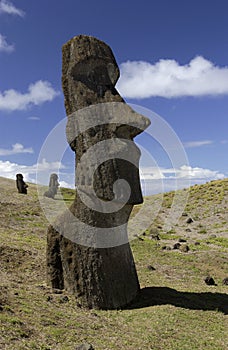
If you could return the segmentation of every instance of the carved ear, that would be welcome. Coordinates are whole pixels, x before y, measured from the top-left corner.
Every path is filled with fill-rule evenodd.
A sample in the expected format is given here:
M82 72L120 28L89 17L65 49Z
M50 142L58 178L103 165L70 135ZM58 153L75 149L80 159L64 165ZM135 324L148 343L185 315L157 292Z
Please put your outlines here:
M114 87L119 78L120 74L118 66L111 63L108 63L107 66L108 75L110 79L110 80L112 83Z

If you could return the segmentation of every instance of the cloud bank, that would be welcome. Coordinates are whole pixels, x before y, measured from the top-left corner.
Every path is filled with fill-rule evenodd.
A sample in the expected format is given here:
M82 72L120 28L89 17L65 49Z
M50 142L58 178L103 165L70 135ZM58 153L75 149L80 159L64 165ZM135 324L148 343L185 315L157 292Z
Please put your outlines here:
M217 171L198 167L184 166L184 165L178 169L168 168L144 167L140 168L140 176L144 195L148 195L156 193L166 192L171 190L175 190L183 188L187 188L191 185L198 183L199 184L207 182L212 180L216 180L225 178L225 175ZM0 176L12 179L15 179L16 173L23 173L25 180L31 182L35 183L37 172L38 174L39 183L48 184L50 174L53 172L59 173L59 180L61 187L74 188L74 173L69 173L67 168L60 162L47 162L44 158L41 163L32 165L23 165L7 161L0 160Z
M142 180L159 180L164 179L168 180L173 179L196 179L203 180L201 179L210 180L214 180L221 179L225 178L225 175L216 171L208 169L197 167L193 167L185 165L184 165L177 169L170 168L141 167L140 170L141 175L140 176Z
M197 56L185 65L180 65L177 61L169 59L162 59L155 63L154 64L143 61L128 61L120 65L121 76L119 81L117 84L117 88L124 97L140 99L153 97L176 98L186 96L193 96L191 97L214 95L224 95L228 94L228 67L218 67L208 60L201 56Z
M23 144L17 143L11 146L13 147L10 149L6 149L0 148L0 156L8 156L18 154L26 153L30 153L30 154L34 153L34 152L32 148L24 148Z
M47 162L44 158L41 163L32 165L24 165L15 163L8 161L9 160L5 161L0 160L0 176L12 179L15 179L17 173L21 173L23 174L26 181L35 182L35 180L37 172L46 174L47 173L55 172L59 170L59 169L63 169L66 167L60 162ZM49 179L48 175L47 178L47 182L48 184Z
M144 167L140 168L140 175L142 187L143 195L149 195L171 191L175 191L179 189L188 188L195 184L202 184L213 180L217 180L225 178L225 175L216 170L212 170L198 167L193 167L184 165L177 169L169 168L164 168Z
M194 141L184 142L183 144L185 148L192 148L199 147L212 144L214 142L211 140L203 140L199 141Z
M22 17L23 17L25 16L25 12L22 10L17 8L10 2L6 0L1 0L0 3L0 14L4 14L3 13L12 15L16 15Z
M60 187L69 188L74 189L75 187L75 185L71 183L69 183L65 181L59 181Z
M48 81L39 80L33 84L29 85L27 93L22 93L13 89L7 90L2 93L0 91L0 111L9 111L24 110L28 109L31 105L40 105L45 102L52 101L55 97L59 95L59 92L55 91L54 89Z
M7 43L5 36L4 37L1 33L0 36L0 52L12 53L10 52L14 51L14 45L11 45Z

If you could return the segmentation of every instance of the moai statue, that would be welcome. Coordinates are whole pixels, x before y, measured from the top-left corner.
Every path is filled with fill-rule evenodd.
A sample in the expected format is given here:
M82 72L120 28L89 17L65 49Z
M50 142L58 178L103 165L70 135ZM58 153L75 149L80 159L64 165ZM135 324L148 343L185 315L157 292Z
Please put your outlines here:
M28 186L24 181L23 179L23 175L21 174L16 174L16 184L18 191L18 193L27 194L27 190Z
M44 195L46 197L54 199L54 198L57 193L58 188L60 184L59 185L58 178L57 174L53 173L54 174L51 174L49 183L49 187L48 191L45 192Z
M113 309L122 307L133 301L140 289L133 257L127 235L127 224L133 205L143 202L140 184L138 166L140 153L132 139L148 127L150 123L148 119L132 110L124 101L115 88L116 83L119 77L119 70L111 49L103 42L93 37L80 35L73 38L63 46L62 83L68 120L66 131L68 141L72 149L76 154L76 181L77 187L75 200L69 210L62 214L53 226L49 226L47 237L47 276L48 284L55 288L68 290L76 296L84 307L102 309Z

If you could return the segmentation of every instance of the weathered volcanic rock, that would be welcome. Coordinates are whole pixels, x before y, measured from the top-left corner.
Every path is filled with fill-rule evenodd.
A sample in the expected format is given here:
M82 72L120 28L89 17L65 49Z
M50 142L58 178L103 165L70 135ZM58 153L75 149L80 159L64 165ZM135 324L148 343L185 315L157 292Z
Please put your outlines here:
M225 278L224 278L222 282L224 286L225 285L228 285L228 277L227 277Z
M18 191L18 193L25 194L27 194L27 190L28 186L24 181L23 179L23 175L21 174L17 174L16 177L16 184Z
M207 276L204 280L206 284L212 286L212 285L216 285L216 284L214 280L211 276Z
M124 101L115 88L116 83L119 76L119 70L112 51L104 42L92 37L80 35L67 42L63 47L62 83L68 120L66 131L68 143L76 154L76 178L77 190L74 202L70 208L48 229L47 242L47 276L48 282L53 288L66 289L75 295L83 306L90 308L112 309L121 307L131 302L139 292L139 284L132 254L128 241L127 232L127 223L134 204L142 203L142 195L140 186L138 166L140 153L132 140L149 125L149 120L133 111Z
M51 174L49 182L49 187L48 191L45 192L44 195L46 197L54 199L54 198L57 193L58 188L60 184L59 185L58 179L58 175L54 173L52 174Z

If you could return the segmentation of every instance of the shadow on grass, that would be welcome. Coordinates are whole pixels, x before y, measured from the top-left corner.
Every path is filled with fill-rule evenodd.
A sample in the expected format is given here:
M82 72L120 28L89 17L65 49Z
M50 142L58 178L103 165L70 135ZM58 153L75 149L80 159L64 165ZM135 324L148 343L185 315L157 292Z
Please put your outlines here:
M214 311L218 311L223 312L226 316L228 313L228 296L227 294L207 292L198 293L177 291L177 290L166 287L149 287L141 289L141 290L139 295L131 305L126 308L129 309L136 309L148 307L158 305L165 305L169 304L175 306L195 310Z

